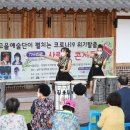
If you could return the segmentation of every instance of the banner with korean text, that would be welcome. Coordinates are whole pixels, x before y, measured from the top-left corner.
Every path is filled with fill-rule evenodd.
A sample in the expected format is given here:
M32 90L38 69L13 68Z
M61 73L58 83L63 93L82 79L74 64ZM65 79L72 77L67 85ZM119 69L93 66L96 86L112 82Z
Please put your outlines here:
M70 49L71 51L72 67L70 73L73 77L75 79L85 79L86 81L91 66L92 64L92 58L90 58L90 54L94 54L96 50L99 43L103 45L103 52L102 56L107 59L107 64L106 68L103 72L107 75L113 75L114 65L113 67L114 55L114 38L110 37L108 38L40 38L18 39L0 39L0 79L4 80L13 79L11 80L22 81L27 81L48 80L55 80L58 69L57 63L41 56L45 55L50 56L58 58L60 57L60 51L62 47L66 47Z

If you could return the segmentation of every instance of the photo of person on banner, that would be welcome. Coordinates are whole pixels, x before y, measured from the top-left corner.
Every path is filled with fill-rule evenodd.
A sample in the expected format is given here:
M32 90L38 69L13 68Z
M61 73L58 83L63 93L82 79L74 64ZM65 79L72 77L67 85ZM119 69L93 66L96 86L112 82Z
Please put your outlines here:
M14 70L14 79L20 79L21 78L20 75L20 68L19 67L15 67Z
M1 58L0 65L10 65L11 61L11 52L1 52Z
M104 74L102 70L102 67L104 70L106 66L106 62L107 58L104 59L102 55L103 51L103 47L100 43L97 48L97 52L89 57L93 58L92 59L92 65L90 71L88 75L88 79L87 83L89 87L90 95L90 99L92 102L93 99L93 95L92 97L93 93L93 76L104 76Z
M56 77L56 81L69 81L73 80L73 78L69 73L70 70L72 65L72 60L70 59L71 55L70 56L71 51L69 50L70 49L65 47L61 49L61 56L58 58L53 57L49 56L45 56L43 57L57 62L58 62L59 71L58 72Z
M0 80L7 79L11 79L11 66L0 66Z
M21 57L20 53L16 52L18 53L15 53L14 58L14 60L12 64L15 65L22 65L21 58Z

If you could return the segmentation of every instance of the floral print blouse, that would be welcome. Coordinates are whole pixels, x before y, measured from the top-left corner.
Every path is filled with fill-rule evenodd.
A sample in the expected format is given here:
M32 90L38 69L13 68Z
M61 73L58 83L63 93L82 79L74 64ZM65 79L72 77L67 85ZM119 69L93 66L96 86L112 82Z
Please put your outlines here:
M27 126L25 120L23 116L15 114L9 114L1 116L0 117L0 130L27 130Z
M40 128L44 129L44 130L50 127L48 125L49 120L52 115L54 111L54 104L53 100L49 98L45 98L44 100L38 99L34 100L31 108L31 111L33 115L33 118L30 124L31 124L32 130L34 130Z
M53 115L51 119L52 125L52 130L79 130L80 127L79 126L78 118L72 113L68 111L62 111L60 112L61 111L57 112Z

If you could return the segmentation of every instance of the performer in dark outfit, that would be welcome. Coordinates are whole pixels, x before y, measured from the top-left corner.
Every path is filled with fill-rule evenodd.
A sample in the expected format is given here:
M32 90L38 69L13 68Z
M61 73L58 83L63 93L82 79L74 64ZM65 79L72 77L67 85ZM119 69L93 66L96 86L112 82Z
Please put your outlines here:
M70 70L72 65L72 60L70 58L70 54L71 50L70 52L69 48L65 48L65 47L61 49L61 57L60 55L59 59L53 57L47 56L43 56L46 58L51 59L49 60L53 60L57 62L58 62L59 71L58 72L56 77L56 81L69 81L73 80L73 78L69 73Z
M73 80L72 76L69 74L70 68L71 70L72 62L70 58L70 50L67 48L62 48L61 52L62 51L61 55L62 53L62 55L59 59L58 65L59 69L59 70L56 77L56 81L69 81Z
M103 59L101 55L103 50L103 46L100 44L99 44L97 49L97 53L95 53L92 57L91 55L92 59L92 66L89 73L88 78L88 83L90 86L90 94L93 94L93 84L92 79L93 81L93 76L104 76L104 74L102 70L102 66L105 70L106 63L106 59ZM93 100L93 97L91 97L90 100Z

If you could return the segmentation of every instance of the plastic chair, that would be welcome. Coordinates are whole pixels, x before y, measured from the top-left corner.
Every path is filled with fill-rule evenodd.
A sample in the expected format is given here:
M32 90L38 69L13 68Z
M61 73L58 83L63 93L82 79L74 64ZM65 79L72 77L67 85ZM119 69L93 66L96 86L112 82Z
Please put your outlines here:
M4 106L0 101L0 114L1 116Z
M125 123L125 130L130 130L130 123Z
M96 129L99 130L101 129L97 126L97 123L99 120L101 113L100 111L99 111L94 110L90 111L90 120L88 128L88 130ZM93 121L93 117L95 117L96 121L94 123Z
M80 130L88 130L88 126L82 126L81 125Z

